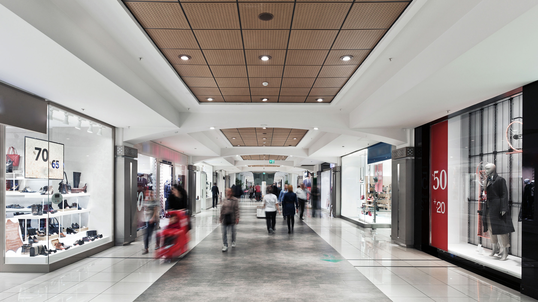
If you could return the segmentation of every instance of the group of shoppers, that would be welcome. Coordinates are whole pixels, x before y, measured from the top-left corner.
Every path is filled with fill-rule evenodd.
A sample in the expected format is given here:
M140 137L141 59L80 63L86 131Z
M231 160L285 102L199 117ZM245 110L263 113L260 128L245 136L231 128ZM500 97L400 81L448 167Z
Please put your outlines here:
M275 186L267 187L267 193L263 199L263 206L265 210L266 216L267 229L269 234L275 234L276 216L277 211L282 212L283 216L287 223L288 229L288 233L294 232L295 214L300 212L300 219L303 220L304 210L306 199L306 193L302 184L295 194L292 185L285 184L283 190L279 191L278 199L274 193L276 192ZM278 208L281 207L282 211Z
M146 224L146 228L144 236L144 249L143 254L148 254L149 243L154 231L158 227L160 220L160 208L157 196L156 191L150 190L146 199L144 212ZM176 184L171 186L170 193L165 203L166 205L165 211L186 210L187 208L187 202L188 202L186 190L181 185ZM159 242L156 240L156 248L159 248Z

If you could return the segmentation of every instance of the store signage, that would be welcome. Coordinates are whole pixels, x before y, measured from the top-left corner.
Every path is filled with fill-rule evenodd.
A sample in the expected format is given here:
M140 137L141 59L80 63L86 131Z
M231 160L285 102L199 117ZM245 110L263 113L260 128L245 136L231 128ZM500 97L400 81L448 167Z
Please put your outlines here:
M274 164L275 162L275 160L269 160L269 164Z
M25 137L24 158L25 165L24 166L24 172L25 178L52 179L60 180L63 179L64 165L64 145L57 143L29 137Z
M435 247L445 251L448 251L448 202L448 190L447 192L448 176L447 172L448 164L448 122L446 121L436 124L431 127L431 144L430 148L431 152L430 179L430 220L431 225L430 244Z

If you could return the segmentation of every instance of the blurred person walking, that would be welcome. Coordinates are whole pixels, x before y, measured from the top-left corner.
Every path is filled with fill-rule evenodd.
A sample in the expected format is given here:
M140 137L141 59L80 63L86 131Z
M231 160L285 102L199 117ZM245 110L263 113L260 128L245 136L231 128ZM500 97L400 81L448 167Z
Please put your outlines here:
M235 248L236 244L236 226L239 222L240 215L239 206L239 202L237 198L233 196L232 188L228 188L225 193L226 195L222 202L221 211L219 221L222 225L222 232L223 246L222 251L225 252L228 250L228 237L227 235L229 229L232 234L232 248Z
M255 187L255 195L256 201L260 201L261 199L261 187L258 183Z
M297 195L293 191L293 185L287 185L287 193L285 193L282 199L282 204L283 214L287 222L288 230L288 234L293 233L294 225L294 217L298 210L298 206Z
M177 210L185 210L188 208L187 205L188 200L187 198L187 194L184 188L177 184L174 184L171 189L171 193L168 199L168 209L166 209L170 211Z
M310 196L311 196L312 216L313 217L317 216L317 211L319 211L319 215L321 219L321 214L320 195L320 191L317 185L317 178L313 178L313 184L311 190Z
M299 205L300 215L300 220L304 220L303 216L305 207L305 204L307 200L307 191L305 190L305 186L302 182L300 185L300 188L297 189L296 193Z
M276 214L278 210L279 212L278 201L276 195L274 195L272 191L272 187L267 187L266 192L267 193L263 198L263 204L262 206L265 210L267 229L269 234L274 234L275 230L276 220Z
M216 184L214 184L211 190L212 192L212 207L215 208L217 207L218 202L219 190Z
M288 185L286 184L284 184L284 187L280 192L278 196L278 201L281 207L282 207L282 201L284 196L288 191ZM283 213L283 218L286 219L285 215Z
M144 211L146 223L146 228L144 236L144 250L142 254L148 254L149 240L150 242L154 230L158 223L159 219L159 202L156 197L156 191L149 191L149 195L147 200L145 200L144 205ZM157 242L155 247L158 247Z

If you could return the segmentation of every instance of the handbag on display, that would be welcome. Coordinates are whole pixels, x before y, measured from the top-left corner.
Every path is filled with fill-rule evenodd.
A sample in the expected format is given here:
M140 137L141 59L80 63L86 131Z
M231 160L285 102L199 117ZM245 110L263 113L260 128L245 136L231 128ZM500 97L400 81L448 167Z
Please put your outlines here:
M65 171L64 172L64 178L59 184L59 189L57 189L61 192L59 193L66 194L71 192L71 186L69 183L67 175ZM65 182L64 184L64 180L65 178Z
M6 154L6 164L10 159L12 162L13 167L18 167L20 162L20 155L18 155L16 149L12 146L11 146Z

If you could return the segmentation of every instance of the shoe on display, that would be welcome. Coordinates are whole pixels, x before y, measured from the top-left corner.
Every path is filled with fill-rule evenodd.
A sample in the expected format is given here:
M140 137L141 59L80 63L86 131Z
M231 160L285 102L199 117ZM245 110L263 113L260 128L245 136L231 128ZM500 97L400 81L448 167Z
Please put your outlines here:
M234 242L233 241L231 247L234 248L236 247L236 243Z
M223 246L222 251L223 252L227 252L228 248L227 246Z

